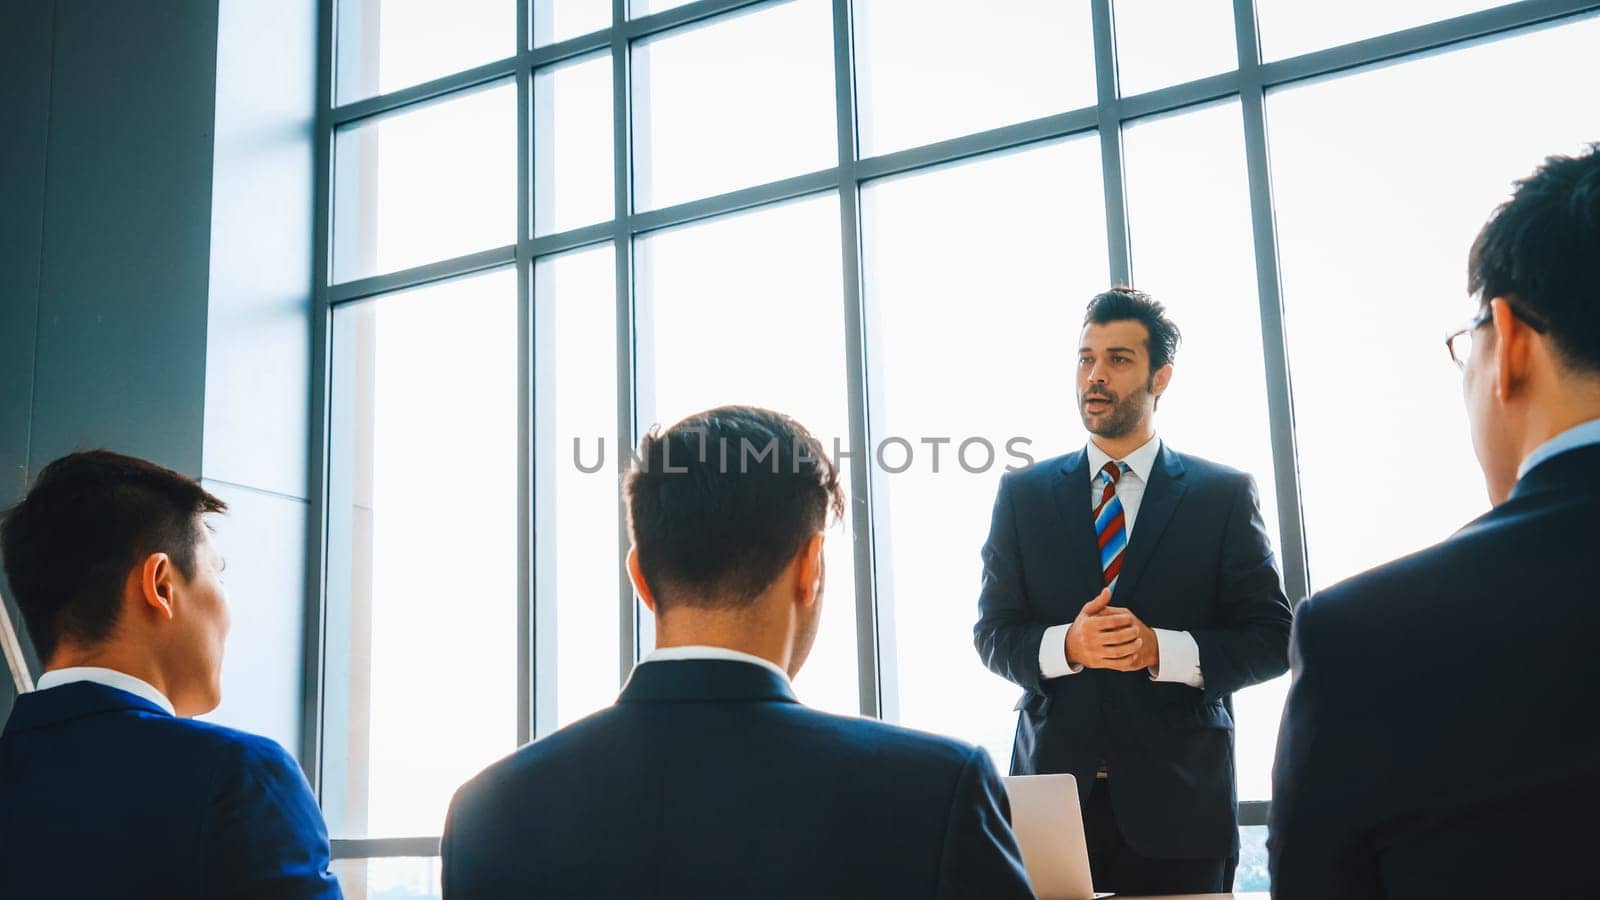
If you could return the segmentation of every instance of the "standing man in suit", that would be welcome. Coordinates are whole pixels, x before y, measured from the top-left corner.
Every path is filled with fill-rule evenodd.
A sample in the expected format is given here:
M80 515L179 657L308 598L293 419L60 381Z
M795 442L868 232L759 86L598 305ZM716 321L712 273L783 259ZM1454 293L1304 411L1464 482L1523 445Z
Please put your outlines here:
M330 872L326 827L299 767L271 740L192 720L220 703L220 669L229 620L219 558L202 516L225 511L223 503L185 476L132 457L94 450L70 455L45 466L29 495L0 523L0 545L12 591L46 667L35 691L18 697L0 739L0 898L104 898L338 900L340 890Z
M1494 508L1442 543L1339 584L1300 604L1293 635L1294 678L1280 731L1268 846L1274 893L1280 897L1600 896L1600 871L1594 859L1595 811L1600 804L1600 582L1600 166L1600 144L1575 157L1551 157L1492 214L1474 242L1469 259L1469 292L1477 298L1477 315L1447 343L1461 369L1471 435ZM1431 448L1419 447L1414 463L1425 468ZM1403 472L1373 485L1404 484Z
M1002 477L985 547L975 644L986 666L1024 689L1011 765L1013 774L1070 773L1078 779L1095 889L1127 893L1198 893L1230 890L1238 849L1231 693L1286 671L1290 613L1250 476L1167 447L1155 434L1154 411L1171 378L1180 333L1159 302L1123 286L1093 298L1088 306L1078 348L1076 390L1080 414L1091 439L1086 448Z
M969 745L864 719L826 715L799 704L789 682L809 654L822 612L824 526L844 509L837 471L820 444L800 425L782 414L748 407L725 407L698 414L644 440L640 466L627 475L625 490L633 541L627 565L640 598L656 615L657 649L635 670L615 705L517 751L462 786L452 803L443 841L444 893L449 900L540 897L773 898L1032 898L1010 826L1006 794L984 750Z

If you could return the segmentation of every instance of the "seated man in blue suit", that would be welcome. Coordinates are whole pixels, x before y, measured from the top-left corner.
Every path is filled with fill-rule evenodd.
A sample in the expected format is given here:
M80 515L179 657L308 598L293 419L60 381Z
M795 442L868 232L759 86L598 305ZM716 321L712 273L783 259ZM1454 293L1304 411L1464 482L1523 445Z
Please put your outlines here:
M224 504L188 477L131 457L95 450L73 454L45 466L31 492L0 523L0 547L13 595L46 668L36 691L19 697L0 737L0 897L32 900L52 898L251 898L335 900L341 892L328 871L329 845L322 818L297 763L271 740L192 720L220 702L220 666L230 617L219 577L223 564L209 539L203 515L225 511Z
M1298 607L1292 652L1295 674L1280 733L1268 843L1274 895L1284 898L1385 897L1600 897L1600 869L1594 858L1600 784L1600 499L1600 152L1595 148L1577 157L1550 157L1487 221L1469 254L1469 291L1479 298L1477 316L1448 342L1460 367L1472 438L1494 508L1442 543L1324 590ZM1414 464L1426 468L1430 448L1420 447Z
M627 562L634 586L656 617L657 650L636 668L615 705L517 751L462 786L452 804L443 840L444 892L449 900L543 897L764 898L1032 898L1010 826L1006 796L985 751L966 744L862 719L826 715L799 704L789 682L806 660L822 613L824 528L844 507L836 469L816 439L786 415L745 407L725 407L698 414L644 440L640 462L624 484L634 543Z

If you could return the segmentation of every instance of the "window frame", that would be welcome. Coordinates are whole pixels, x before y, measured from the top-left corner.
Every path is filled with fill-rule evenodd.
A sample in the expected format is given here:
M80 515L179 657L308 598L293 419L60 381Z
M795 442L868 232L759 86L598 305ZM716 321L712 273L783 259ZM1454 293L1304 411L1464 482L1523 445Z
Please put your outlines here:
M833 167L642 213L634 209L630 47L645 37L783 0L700 0L641 18L630 18L627 0L612 0L611 26L546 46L534 47L531 0L516 0L516 54L407 88L341 105L335 103L337 0L319 0L318 112L315 120L312 430L301 760L313 788L321 793L325 634L329 573L349 561L329 558L330 330L334 307L510 264L518 272L518 743L554 731L554 659L538 655L540 623L551 623L554 598L536 596L533 359L553 338L535 330L532 266L539 259L607 242L614 246L618 361L617 432L632 443L639 437L633 240L648 232L817 193L837 192L840 206L850 443L869 448L870 359L864 326L860 188L869 180L1078 134L1098 133L1103 174L1109 282L1133 282L1122 156L1122 129L1131 121L1238 97L1241 104L1280 533L1278 545L1286 592L1296 604L1307 594L1309 582L1268 153L1264 97L1273 88L1562 22L1600 11L1600 0L1526 0L1264 64L1261 57L1254 0L1232 0L1237 66L1231 71L1126 97L1119 95L1113 0L1091 0L1096 104L870 158L858 153L852 0L831 0L838 159ZM338 283L331 281L334 143L339 127L512 77L517 87L517 235L515 242L399 271ZM608 51L612 66L614 212L611 221L534 237L532 79L536 69ZM883 522L882 480L865 464L850 468L855 559L856 632L861 714L894 719L896 685L892 662L893 622L879 611L874 539ZM628 545L624 515L618 515L616 597L621 613L619 687L650 636L622 564ZM335 859L437 856L439 835L331 841ZM1267 801L1241 802L1241 826L1265 824Z

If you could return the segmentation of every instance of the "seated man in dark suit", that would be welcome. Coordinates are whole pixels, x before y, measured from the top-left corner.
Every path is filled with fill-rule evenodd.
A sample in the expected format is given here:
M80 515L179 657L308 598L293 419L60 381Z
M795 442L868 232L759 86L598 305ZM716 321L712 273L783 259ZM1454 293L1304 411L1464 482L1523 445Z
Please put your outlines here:
M1032 895L1010 827L1004 790L984 750L953 740L810 710L798 702L788 679L806 662L822 610L824 528L843 506L837 471L816 439L789 417L752 407L725 407L701 413L644 440L641 460L624 485L634 545L627 562L637 592L656 615L657 650L636 668L615 705L517 751L462 786L452 804L443 840L444 892L449 900L525 897L784 898L1026 898Z
M1414 898L1515 896L1600 897L1600 868L1594 860L1596 811L1600 806L1600 598L1600 179L1600 152L1551 158L1492 215L1473 244L1468 289L1479 298L1478 315L1448 343L1460 367L1473 440L1494 508L1441 544L1331 587L1299 606L1293 643L1295 677L1284 716L1275 768L1269 849L1274 895L1285 898L1364 897ZM1426 468L1429 448L1420 447L1415 463Z
M220 666L230 617L219 576L224 564L209 540L203 515L225 511L224 504L187 477L138 459L98 450L66 456L45 467L30 493L0 523L0 544L13 595L46 668L36 691L19 697L0 737L0 898L54 898L238 898L335 900L341 891L328 871L329 845L323 820L296 761L271 740L192 720L220 703Z

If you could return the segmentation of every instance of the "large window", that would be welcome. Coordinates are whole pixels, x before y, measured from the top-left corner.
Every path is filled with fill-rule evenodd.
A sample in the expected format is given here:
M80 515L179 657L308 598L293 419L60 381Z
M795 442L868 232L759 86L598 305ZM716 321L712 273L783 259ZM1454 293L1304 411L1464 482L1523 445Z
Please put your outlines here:
M1070 364L1083 302L1112 282L1132 282L1167 303L1187 336L1157 427L1171 444L1253 474L1291 598L1444 536L1485 505L1462 425L1457 380L1437 339L1470 312L1460 274L1473 228L1539 158L1589 140L1600 89L1585 69L1600 38L1599 2L1307 4L1267 0L958 3L902 0L323 0L328 41L318 170L322 516L313 620L320 623L305 750L330 825L339 876L352 900L437 897L439 835L452 789L492 759L609 704L654 635L625 577L619 469L645 430L715 404L755 403L793 414L842 455L850 512L828 536L828 589L818 646L795 686L806 703L963 737L1008 763L1016 688L986 672L972 647L981 545L1001 472L1081 447ZM1235 697L1243 847L1239 888L1265 889L1261 842L1283 679Z
M1437 347L1441 321L1465 320L1465 251L1487 214L1544 155L1574 151L1599 136L1600 85L1586 56L1600 45L1600 20L1592 19L1337 79L1287 87L1268 96L1275 192L1312 587L1331 584L1373 565L1441 540L1489 506L1471 447L1457 373ZM1405 528L1351 527L1362 522L1406 522Z
M1041 460L1085 439L1063 387L1073 381L1079 306L1065 298L1093 296L1105 280L1105 239L1099 145L1088 135L870 182L862 192L865 300L871 311L873 434L879 460L878 602L894 636L893 656L883 658L889 707L903 723L931 731L956 734L986 746L1002 767L1009 761L1017 688L981 667L973 647L978 561L1000 477L1008 467L1026 464L1024 454ZM955 229L951 221L1012 223L1008 228Z

